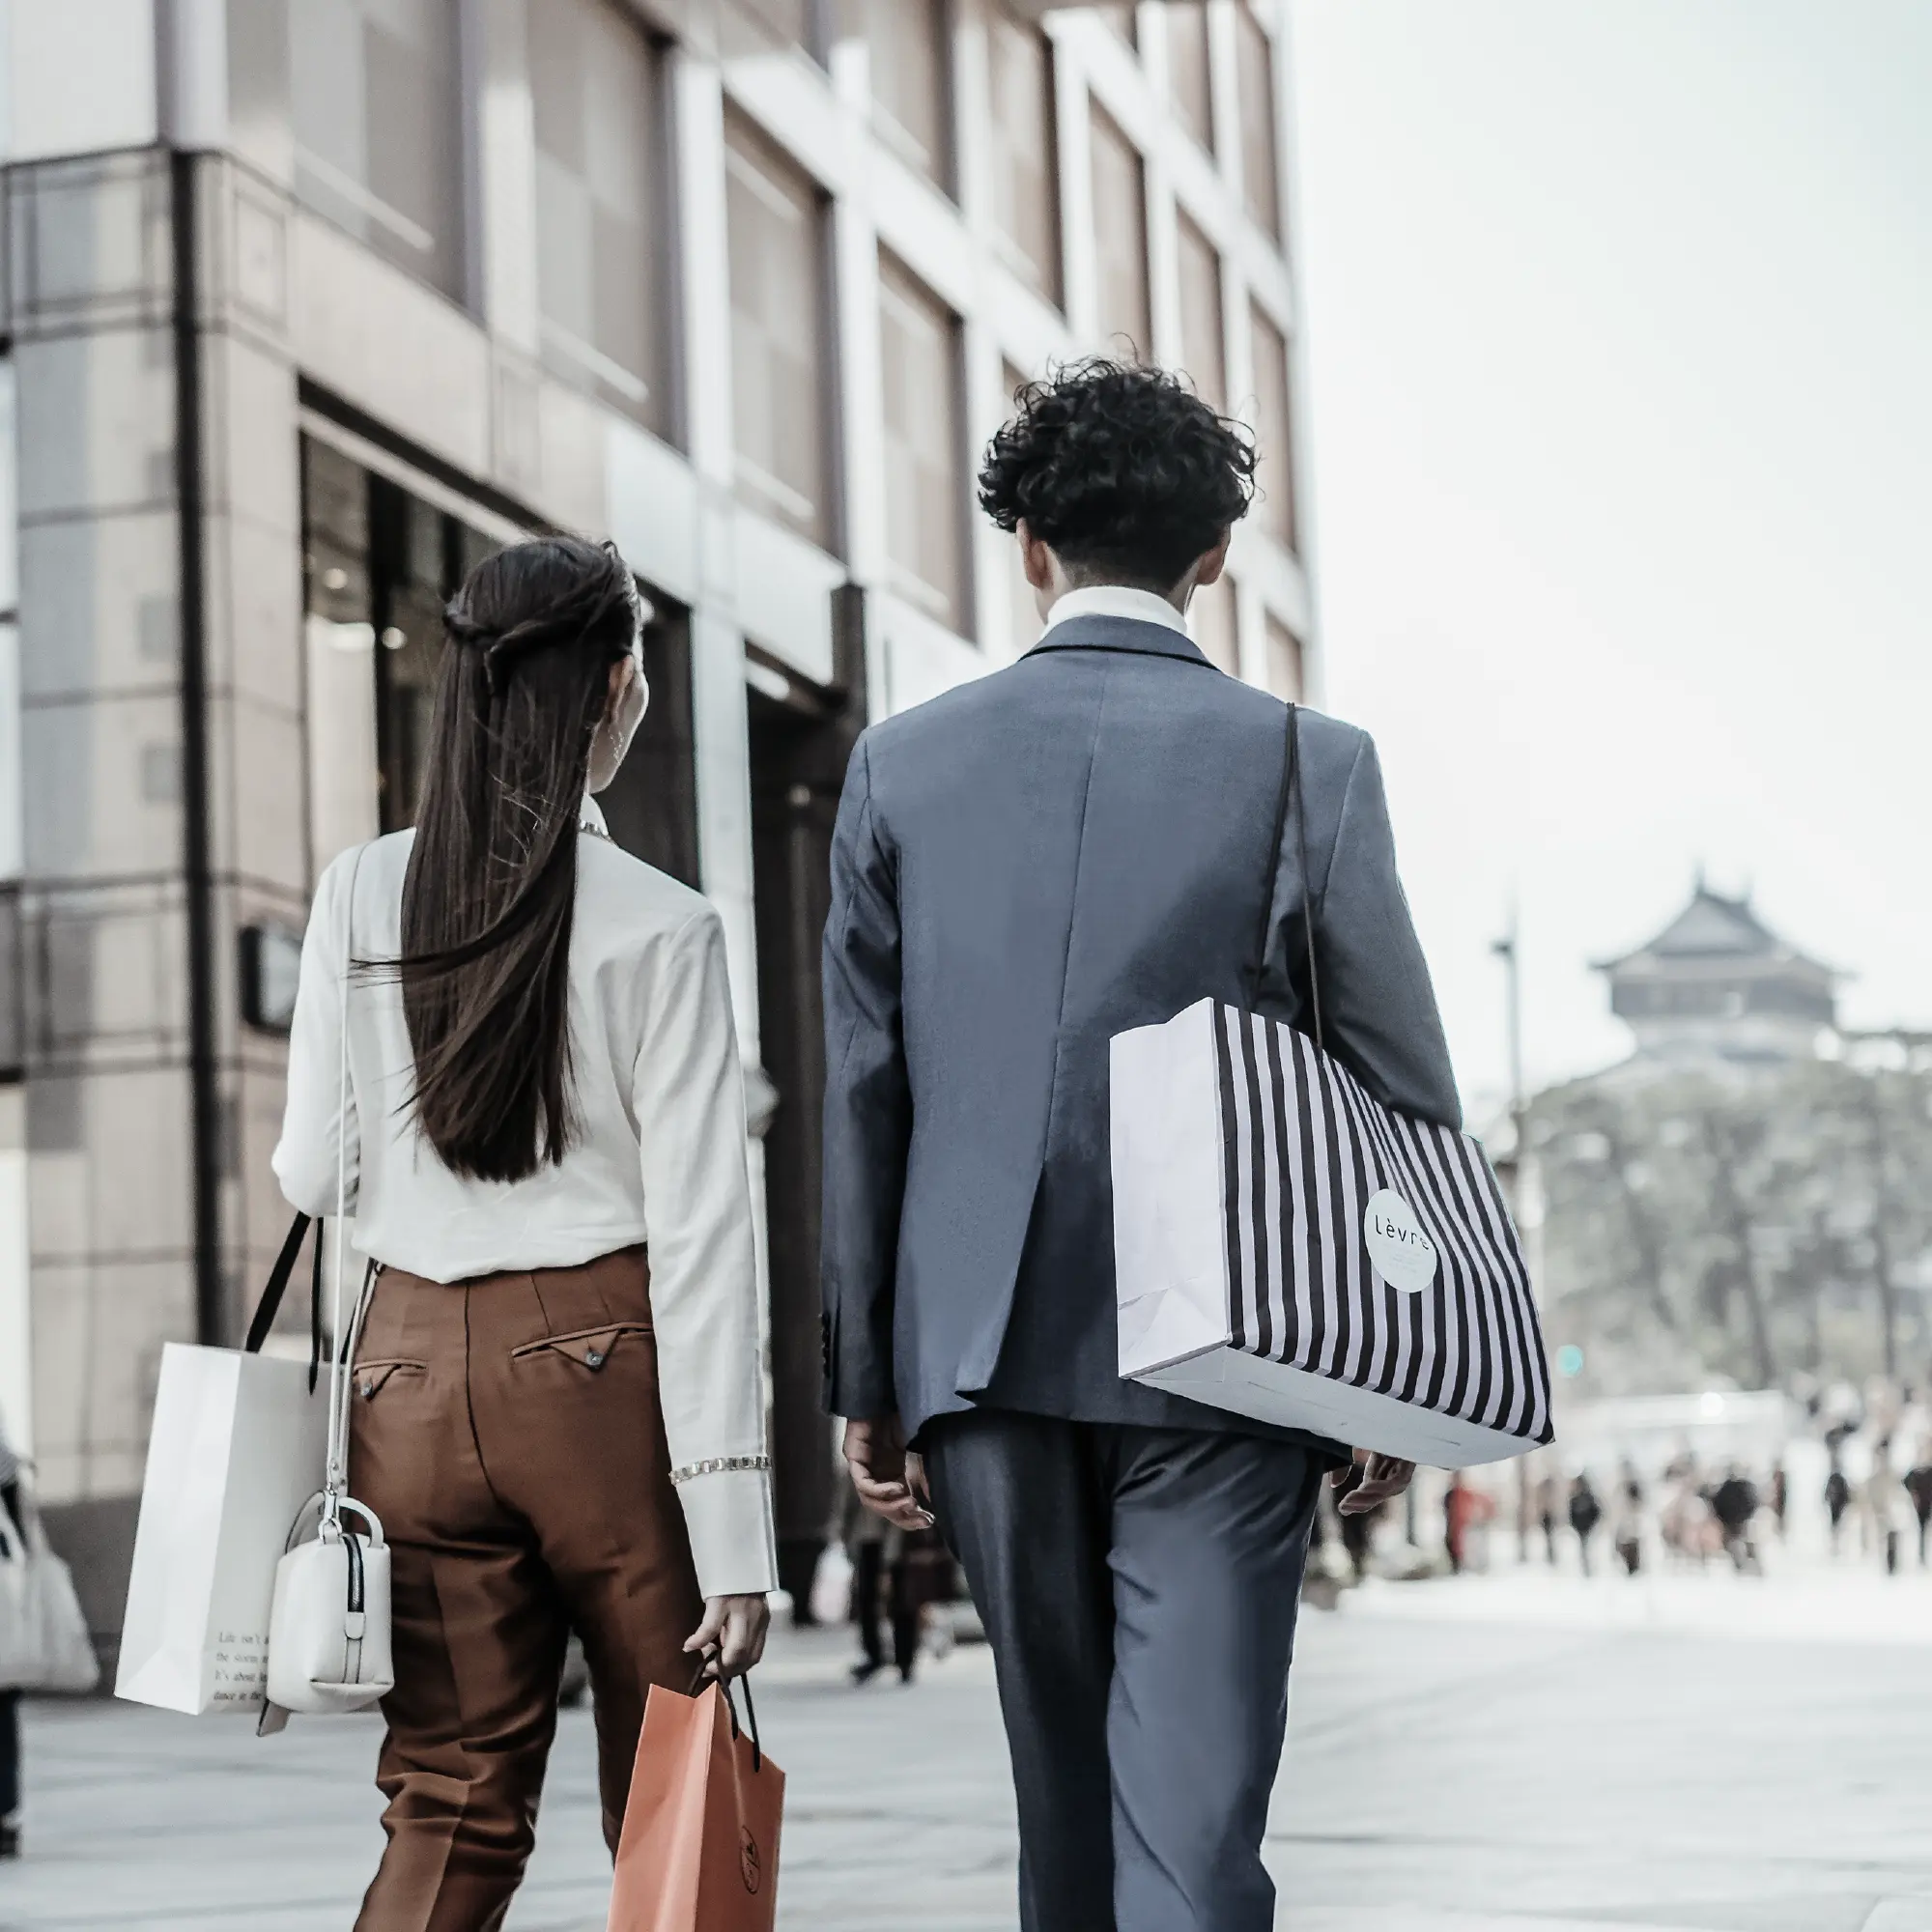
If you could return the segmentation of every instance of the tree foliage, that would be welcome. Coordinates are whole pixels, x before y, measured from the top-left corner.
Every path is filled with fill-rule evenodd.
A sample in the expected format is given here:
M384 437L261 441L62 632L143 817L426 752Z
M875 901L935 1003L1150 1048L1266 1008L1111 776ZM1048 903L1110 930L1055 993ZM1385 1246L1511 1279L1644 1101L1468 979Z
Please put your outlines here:
M1641 1062L1541 1094L1530 1111L1529 1137L1541 1202L1534 1231L1549 1343L1581 1346L1589 1393L1628 1393L1722 1384L1782 1386L1798 1376L1925 1381L1932 1363L1926 1292L1932 1289L1932 1071L1820 1061L1775 1067L1658 1069Z

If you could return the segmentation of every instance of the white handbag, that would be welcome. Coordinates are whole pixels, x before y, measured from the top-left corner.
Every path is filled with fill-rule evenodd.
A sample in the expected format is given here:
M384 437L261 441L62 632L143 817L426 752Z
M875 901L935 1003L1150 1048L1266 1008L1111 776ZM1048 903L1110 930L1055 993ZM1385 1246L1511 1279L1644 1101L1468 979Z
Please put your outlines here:
M76 1596L68 1565L50 1549L38 1510L23 1480L18 1488L19 1517L17 1522L0 1507L0 1690L85 1693L94 1690L99 1678L99 1662Z
M336 1715L367 1709L392 1690L390 1553L376 1516L347 1493L347 1472L351 1364L376 1275L372 1264L346 1330L342 1321L347 1211L347 1133L338 1127L337 1234L333 1276L327 1447L323 1490L298 1512L275 1574L269 1633L267 1699L259 1728L264 1735L281 1730L289 1715ZM350 880L342 971L338 1122L346 1124L350 1093L348 1032L353 926L359 855ZM298 1541L312 1511L313 1534ZM363 1530L347 1527L345 1516L360 1519Z

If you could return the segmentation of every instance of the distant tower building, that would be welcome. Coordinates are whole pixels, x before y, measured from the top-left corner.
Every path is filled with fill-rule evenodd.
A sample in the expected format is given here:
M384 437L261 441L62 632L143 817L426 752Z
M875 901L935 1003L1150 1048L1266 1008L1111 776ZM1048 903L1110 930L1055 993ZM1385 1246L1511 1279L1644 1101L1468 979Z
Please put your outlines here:
M1612 1010L1633 1029L1639 1059L1718 1059L1738 1063L1779 1063L1815 1057L1820 1033L1834 1026L1836 972L1794 950L1761 923L1746 898L1725 898L1699 879L1689 905L1652 942L1626 955L1598 965L1610 982Z

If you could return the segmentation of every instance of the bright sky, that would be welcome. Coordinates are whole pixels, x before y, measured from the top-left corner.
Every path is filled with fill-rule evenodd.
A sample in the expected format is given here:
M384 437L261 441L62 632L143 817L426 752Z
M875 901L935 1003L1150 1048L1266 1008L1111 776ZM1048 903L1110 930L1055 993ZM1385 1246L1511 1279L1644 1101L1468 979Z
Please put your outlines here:
M1441 996L1466 1100L1478 1116L1505 1081L1501 974L1488 948L1520 899L1529 1071L1539 1081L1606 1064L1628 1049L1589 963L1646 940L1683 903L1700 861L1719 890L1753 889L1761 915L1797 945L1855 974L1842 1008L1850 1024L1932 1023L1932 872L1926 851L1932 732L1932 3L1913 0L1295 0L1301 261L1312 374L1315 552L1330 708L1373 729L1382 752L1406 881Z

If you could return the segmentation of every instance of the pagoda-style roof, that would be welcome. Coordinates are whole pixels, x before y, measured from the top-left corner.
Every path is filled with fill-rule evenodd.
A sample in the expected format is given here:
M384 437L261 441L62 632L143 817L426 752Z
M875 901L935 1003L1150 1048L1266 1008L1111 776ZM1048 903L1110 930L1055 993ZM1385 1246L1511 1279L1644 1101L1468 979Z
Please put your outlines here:
M1747 897L1732 899L1716 893L1700 879L1687 907L1649 943L1614 959L1598 962L1598 970L1613 975L1630 968L1665 967L1674 962L1710 961L1757 962L1794 968L1806 977L1815 974L1833 980L1838 977L1833 970L1803 954L1775 934L1758 918Z
M1649 944L1597 966L1610 982L1612 1011L1635 1031L1640 1054L1701 1052L1738 1060L1786 1060L1813 1052L1819 1030L1835 1025L1835 991L1841 974L1790 945L1759 920L1747 897L1730 898L1713 891L1700 879L1688 905Z

